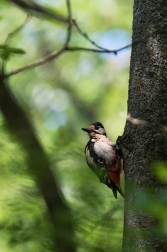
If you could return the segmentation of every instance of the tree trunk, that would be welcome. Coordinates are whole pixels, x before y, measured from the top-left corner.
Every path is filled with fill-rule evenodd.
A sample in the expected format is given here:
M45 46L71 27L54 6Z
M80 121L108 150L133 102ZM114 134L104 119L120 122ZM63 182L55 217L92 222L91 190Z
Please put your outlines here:
M51 236L53 240L54 247L54 251L63 252L76 252L75 246L73 234L74 234L73 229L71 212L69 208L66 204L63 198L59 187L51 171L49 162L46 155L41 146L34 132L33 128L30 123L25 114L23 109L15 99L9 88L3 72L0 72L0 107L1 111L5 118L8 126L9 133L11 133L19 140L27 154L27 159L29 170L34 176L35 179L45 201L47 206L49 215L49 219L53 227L51 227Z
M167 0L134 0L134 13L132 47L130 74L128 108L128 112L131 116L128 117L121 143L123 152L126 185L125 186L126 191L125 208L125 220L123 244L123 251L148 252L152 252L156 251L163 252L167 252L167 243L162 237L157 235L158 223L158 218L151 212L143 209L149 209L149 203L155 201L164 195L167 186L158 180L154 173L153 167L156 162L167 162L167 133L163 126L167 126Z

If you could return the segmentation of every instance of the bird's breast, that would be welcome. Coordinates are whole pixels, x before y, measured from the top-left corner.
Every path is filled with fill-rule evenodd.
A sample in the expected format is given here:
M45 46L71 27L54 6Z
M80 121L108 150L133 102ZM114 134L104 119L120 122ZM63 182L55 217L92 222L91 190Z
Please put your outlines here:
M115 152L112 146L105 142L100 142L102 141L98 142L98 141L94 143L94 150L97 156L101 158L105 159L106 164L110 163L113 160Z

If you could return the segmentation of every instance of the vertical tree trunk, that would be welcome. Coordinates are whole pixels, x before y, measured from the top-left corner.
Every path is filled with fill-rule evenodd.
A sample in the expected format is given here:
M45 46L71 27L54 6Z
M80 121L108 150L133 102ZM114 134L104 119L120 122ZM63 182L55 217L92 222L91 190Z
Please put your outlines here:
M124 164L126 184L125 217L125 222L123 244L123 251L148 252L152 252L156 251L163 252L167 252L167 242L158 237L156 233L157 229L157 220L155 216L150 213L144 211L140 204L140 200L149 189L151 200L155 199L164 194L166 186L159 181L154 174L153 165L158 161L163 162L167 162L167 133L162 126L167 126L167 0L134 0L134 12L132 49L130 73L128 108L128 112L132 117L141 120L127 120L123 137L122 138L122 144L124 159ZM145 126L142 120L147 123Z
M62 197L59 187L50 169L50 165L46 155L41 146L35 134L33 129L22 108L16 100L8 87L7 81L5 81L5 77L4 73L0 71L0 108L6 120L8 127L9 132L11 133L19 140L27 154L27 160L29 171L33 174L39 188L46 203L48 210L49 215L49 219L52 225L51 232L51 237L52 237L55 251L60 252L76 252L73 234L72 216L69 208L66 204Z

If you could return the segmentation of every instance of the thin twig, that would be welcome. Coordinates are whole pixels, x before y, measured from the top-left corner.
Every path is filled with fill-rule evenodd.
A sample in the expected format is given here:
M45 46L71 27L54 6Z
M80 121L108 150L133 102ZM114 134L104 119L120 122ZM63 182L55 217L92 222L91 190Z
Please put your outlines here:
M67 47L67 50L70 51L87 51L97 53L112 53L116 55L117 55L117 53L130 47L131 47L131 44L127 45L123 47L116 50L103 49L102 51L102 49L100 50L92 48L80 47Z
M39 66L51 61L61 55L65 50L64 46L62 49L58 51L54 51L45 57L35 61L36 62L34 62L23 67L17 69L13 71L8 74L6 74L5 78L7 78L11 76L15 75L26 70L27 70L31 69L37 66Z
M8 34L7 39L6 37L5 45L8 45L13 37L23 29L27 24L30 20L31 19L31 15L28 14L26 18L22 24L12 32Z
M79 33L80 34L93 45L102 50L97 50L89 48L86 49L88 51L96 52L105 53L114 53L116 56L118 52L128 48L131 47L131 44L125 46L119 49L115 50L110 50L100 46L95 42L91 39L89 37L86 33L82 31L80 27L78 25L76 21L76 20L73 19L72 22L76 28ZM68 49L72 50L86 50L83 48L81 47L82 48L78 47L80 48L76 47L72 47Z
M87 34L81 30L76 21L76 20L73 19L72 21L77 30L78 30L79 34L80 34L87 40L92 44L98 48L104 50L105 50L107 49L100 46L95 42L89 38Z
M29 21L31 17L32 16L28 15L27 16L23 23L12 32L8 34L8 35L4 44L6 46L8 46L12 38L24 28ZM2 72L3 72L5 65L5 61L6 60L2 59Z

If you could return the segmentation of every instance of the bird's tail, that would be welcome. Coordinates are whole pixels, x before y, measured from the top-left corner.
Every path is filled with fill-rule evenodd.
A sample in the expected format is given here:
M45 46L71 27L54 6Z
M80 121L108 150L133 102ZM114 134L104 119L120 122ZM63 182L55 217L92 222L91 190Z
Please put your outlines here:
M121 187L120 182L120 173L118 172L111 172L109 173L110 183L110 187L112 190L115 198L117 198L117 191L120 193L123 198L124 198L124 194Z
M115 183L116 182L110 181L110 187L112 190L115 198L117 199L117 192L119 192L122 197L125 198L125 197L120 185L118 185Z

